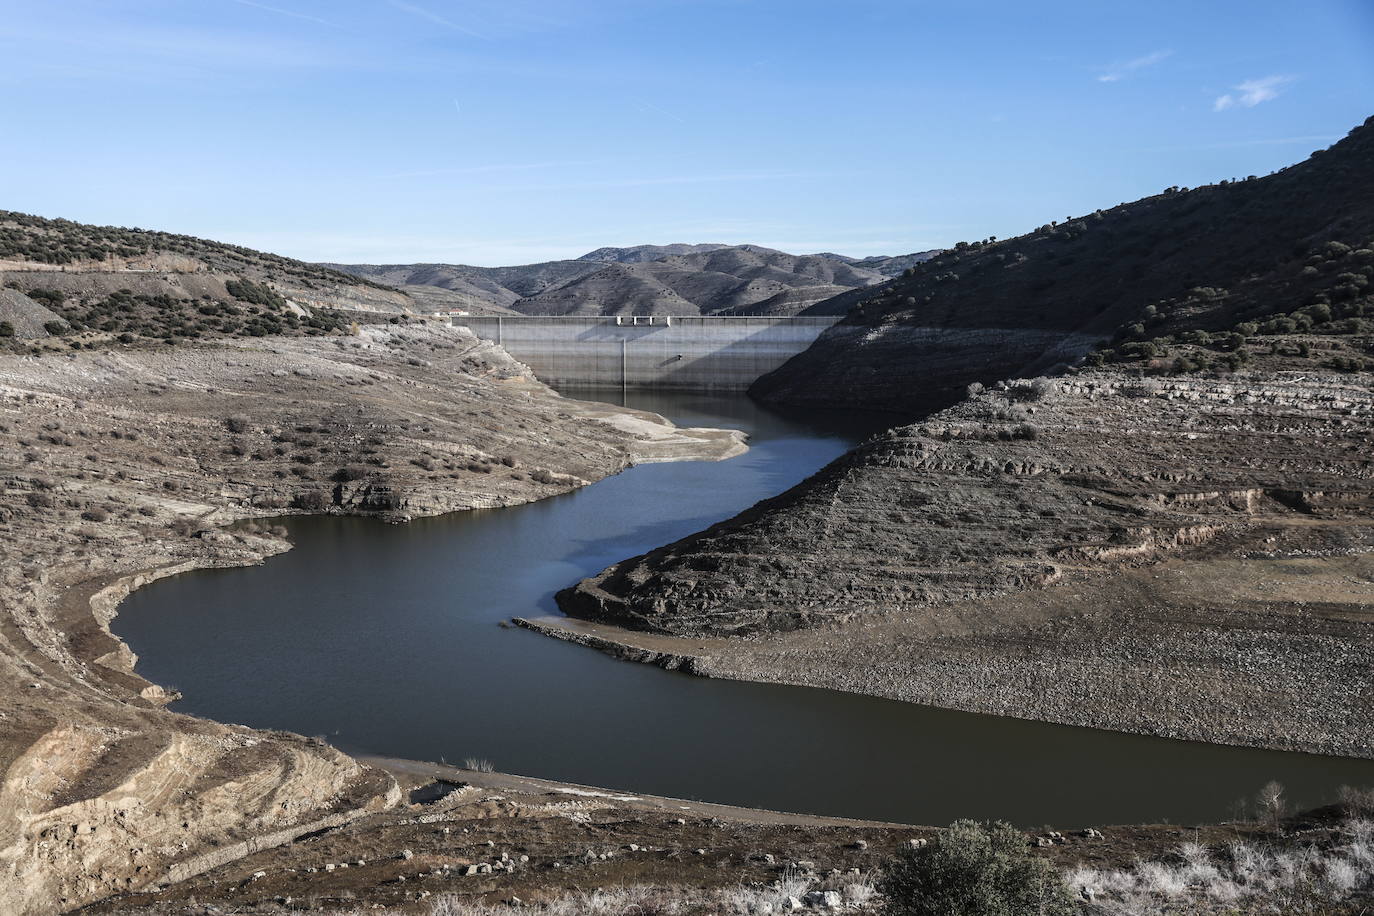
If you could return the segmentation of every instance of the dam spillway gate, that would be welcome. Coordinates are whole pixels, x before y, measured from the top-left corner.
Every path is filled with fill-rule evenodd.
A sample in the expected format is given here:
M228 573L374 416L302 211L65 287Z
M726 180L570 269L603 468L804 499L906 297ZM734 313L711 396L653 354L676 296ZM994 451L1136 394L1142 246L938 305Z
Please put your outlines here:
M453 317L452 324L470 329L478 338L497 343L550 386L701 391L743 391L755 380L809 347L823 331L840 320L838 316L770 317L662 316L483 316Z

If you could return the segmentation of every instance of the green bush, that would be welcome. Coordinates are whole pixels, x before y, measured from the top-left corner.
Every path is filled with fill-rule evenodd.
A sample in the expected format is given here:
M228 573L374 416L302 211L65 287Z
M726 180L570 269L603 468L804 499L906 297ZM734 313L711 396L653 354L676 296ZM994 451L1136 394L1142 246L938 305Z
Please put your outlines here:
M15 336L15 329L11 322L7 321L0 321L0 338L11 338Z
M1074 904L1059 873L1049 861L1031 854L1025 836L1004 821L986 825L963 819L946 828L929 846L903 850L887 865L879 888L885 898L884 913L888 916L1070 916Z

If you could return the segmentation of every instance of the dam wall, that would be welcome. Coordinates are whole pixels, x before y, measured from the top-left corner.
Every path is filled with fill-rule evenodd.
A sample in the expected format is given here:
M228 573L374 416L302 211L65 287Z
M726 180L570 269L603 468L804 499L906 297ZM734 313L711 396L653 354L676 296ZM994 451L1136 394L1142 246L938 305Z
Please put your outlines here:
M609 316L541 317L473 316L452 318L452 324L469 328L481 339L498 343L548 385L696 391L746 390L753 381L809 347L824 330L838 321L838 316L800 317Z

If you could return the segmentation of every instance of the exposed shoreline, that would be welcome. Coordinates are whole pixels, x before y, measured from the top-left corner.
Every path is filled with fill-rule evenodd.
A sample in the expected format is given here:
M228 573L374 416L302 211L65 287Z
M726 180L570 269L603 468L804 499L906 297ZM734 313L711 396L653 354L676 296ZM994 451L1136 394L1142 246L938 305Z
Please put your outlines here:
M697 534L621 561L557 595L562 611L595 627L559 621L550 630L624 655L715 677L821 687L951 709L1210 743L1374 759L1374 721L1366 672L1374 669L1374 490L1366 454L1374 401L1361 380L1333 374L1252 373L1220 379L1144 379L1100 370L1051 379L1006 381L920 422L873 437L802 484Z
M364 514L399 520L468 509L518 505L575 489L642 462L724 459L748 449L738 431L683 429L646 412L566 399L529 377L503 352L450 329L403 327L366 330L351 338L297 339L0 360L0 454L11 460L0 485L7 562L0 575L0 689L14 699L0 715L0 884L0 909L18 914L58 912L156 881L180 880L258 850L392 807L400 800L392 778L316 740L197 718L163 708L175 697L137 673L135 655L108 627L129 592L159 578L196 569L252 565L291 547L276 531L233 523L290 514ZM322 481L312 464L367 468L370 455L385 472L346 470ZM290 460L292 450L311 457L306 465Z

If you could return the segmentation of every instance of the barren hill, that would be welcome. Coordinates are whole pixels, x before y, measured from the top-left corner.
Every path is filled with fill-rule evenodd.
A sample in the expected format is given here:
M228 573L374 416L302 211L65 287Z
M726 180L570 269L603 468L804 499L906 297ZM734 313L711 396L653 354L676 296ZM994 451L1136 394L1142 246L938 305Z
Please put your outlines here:
M704 253L730 247L724 244L713 243L693 244L676 243L665 245L642 245L627 247L602 247L581 256L578 260L589 261L627 263L635 263L658 260L668 256Z
M911 411L935 383L954 391L968 382L1041 371L1057 363L1080 358L1102 341L1110 344L1107 363L1122 357L1172 361L1182 355L1214 362L1240 347L1232 339L1306 328L1329 334L1368 334L1365 299L1374 262L1374 123L1367 122L1331 148L1272 175L1188 189L1173 187L1151 197L1044 226L1014 239L968 242L915 266L887 284L814 306L814 313L850 313L807 352L758 382L753 392L761 398L791 403L863 404Z
M1374 295L1374 121L1332 147L1272 176L1159 195L1001 242L962 244L879 288L845 295L854 312L806 351L755 385L756 395L788 403L887 407L914 421L875 437L798 486L706 530L613 566L558 595L569 614L658 635L651 657L704 674L829 687L960 709L1220 742L1374 757L1374 722L1367 674L1374 662ZM703 656L698 636L749 635ZM637 648L642 639L603 626L597 637ZM1070 360L1051 377L1019 377Z
M363 314L397 318L433 309L428 295L423 302L403 292L354 275L276 255L183 235L120 227L102 227L0 210L0 303L0 321L9 321L11 333L0 333L0 348L35 347L79 348L157 339L167 343L238 336L321 335L347 324L350 315ZM451 294L433 290L442 299Z
M513 304L513 309L528 314L575 315L655 314L791 314L845 290L882 281L882 274L822 256L797 256L755 245L740 245L687 254L669 255L653 261L608 264L600 270Z
M791 315L845 292L884 281L891 262L906 265L923 254L858 260L826 255L793 255L755 245L677 244L598 249L574 260L492 268L439 264L385 265L322 265L401 288L413 297L422 298L420 287L442 288L475 312L509 310L531 315L726 314Z

